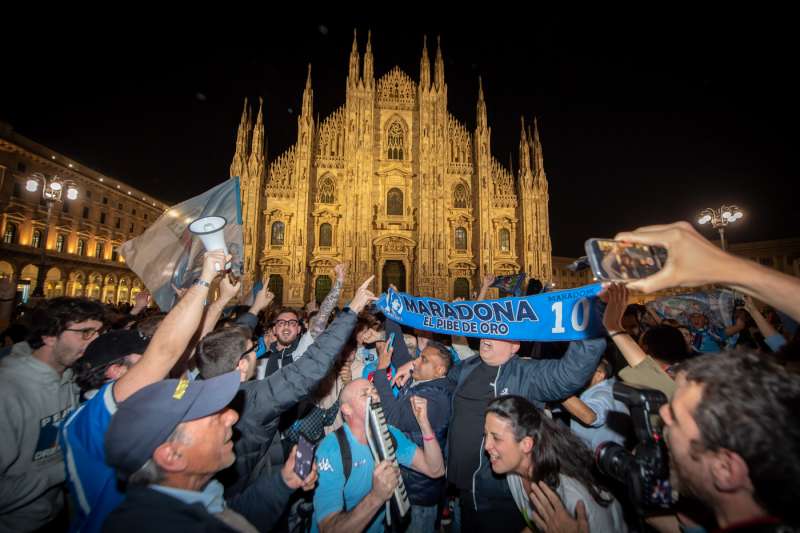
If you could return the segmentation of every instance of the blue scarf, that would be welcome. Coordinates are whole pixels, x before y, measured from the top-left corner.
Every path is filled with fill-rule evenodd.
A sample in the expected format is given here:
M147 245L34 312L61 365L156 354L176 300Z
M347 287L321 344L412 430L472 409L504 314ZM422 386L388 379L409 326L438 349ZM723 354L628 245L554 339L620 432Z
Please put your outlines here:
M472 302L468 301L453 303L431 298L413 296L392 290L380 295L376 305L387 317L405 326L450 335L508 340L531 341L569 341L600 337L605 335L597 295L601 289L600 283L572 289L544 293L538 295Z

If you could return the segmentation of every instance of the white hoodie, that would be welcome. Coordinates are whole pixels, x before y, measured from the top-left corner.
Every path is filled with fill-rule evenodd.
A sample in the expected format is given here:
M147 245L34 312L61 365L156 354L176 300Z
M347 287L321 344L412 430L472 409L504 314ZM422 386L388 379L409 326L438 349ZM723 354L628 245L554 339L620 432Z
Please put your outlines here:
M55 518L63 507L63 484L65 480L65 469L57 438L60 425L78 405L78 387L73 383L71 370L65 371L62 377L49 366L33 357L31 348L25 341L14 345L10 354L0 361L0 531L29 531L37 529Z

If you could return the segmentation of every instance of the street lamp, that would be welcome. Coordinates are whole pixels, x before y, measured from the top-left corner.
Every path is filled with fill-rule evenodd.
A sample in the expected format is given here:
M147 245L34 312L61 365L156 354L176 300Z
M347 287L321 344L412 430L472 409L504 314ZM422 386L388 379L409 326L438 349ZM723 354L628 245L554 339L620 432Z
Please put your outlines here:
M717 209L709 208L703 209L699 214L697 222L702 226L710 222L713 228L719 230L721 247L724 250L728 249L725 234L725 227L729 224L735 222L744 216L742 211L736 206L728 206L724 205Z
M56 175L49 178L40 172L35 172L30 176L26 182L26 190L30 192L37 192L41 187L42 197L46 202L48 207L47 216L45 227L44 240L41 253L40 265L38 267L37 280L37 284L32 296L35 297L44 297L44 285L46 277L46 270L45 257L49 233L49 223L52 216L52 208L54 203L63 201L64 196L71 201L77 199L79 194L76 184L69 180L65 180ZM64 193L66 189L66 196Z

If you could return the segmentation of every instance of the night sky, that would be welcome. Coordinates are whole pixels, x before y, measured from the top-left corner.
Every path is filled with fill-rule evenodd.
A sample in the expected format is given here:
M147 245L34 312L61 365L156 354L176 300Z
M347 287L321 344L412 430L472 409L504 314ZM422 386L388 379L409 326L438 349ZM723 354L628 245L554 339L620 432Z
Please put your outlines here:
M175 21L156 22L158 15L124 30L110 22L73 27L51 39L58 25L40 27L35 40L16 34L6 41L0 95L0 119L11 123L17 132L170 203L181 201L227 178L244 97L263 97L270 159L280 154L294 141L307 63L311 61L316 111L323 118L343 103L353 27L358 27L361 54L371 27L376 78L398 65L416 81L424 33L434 64L436 35L441 34L450 111L472 131L474 127L478 75L483 77L494 155L507 166L510 152L517 168L520 115L538 118L550 191L551 229L554 255L578 256L587 237L610 237L618 230L694 217L701 208L737 203L747 216L728 232L731 242L798 236L795 201L798 197L796 43L787 13L605 12L563 15L509 14L508 19L487 17L470 7L470 17L457 23L435 22L420 26L364 20L291 22L295 17L264 18L243 13L236 19L172 25Z

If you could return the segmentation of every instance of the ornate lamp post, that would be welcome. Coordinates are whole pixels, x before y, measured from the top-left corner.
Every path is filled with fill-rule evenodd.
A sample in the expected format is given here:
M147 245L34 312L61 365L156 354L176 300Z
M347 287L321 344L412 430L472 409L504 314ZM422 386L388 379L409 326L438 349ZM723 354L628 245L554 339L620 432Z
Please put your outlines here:
M64 195L67 201L77 200L79 194L76 184L69 180L65 180L56 175L49 178L42 173L36 172L30 176L26 183L26 190L30 192L36 192L41 188L42 196L47 204L47 217L45 226L44 239L41 248L41 254L40 263L38 266L37 285L32 295L34 297L44 297L44 287L46 276L46 251L49 233L49 225L52 214L53 204L64 201Z
M699 225L704 225L710 222L713 228L719 231L721 246L723 250L727 250L727 243L725 233L725 228L730 224L739 220L744 216L742 211L736 206L728 206L724 205L717 209L709 208L703 209L700 213L697 221Z

